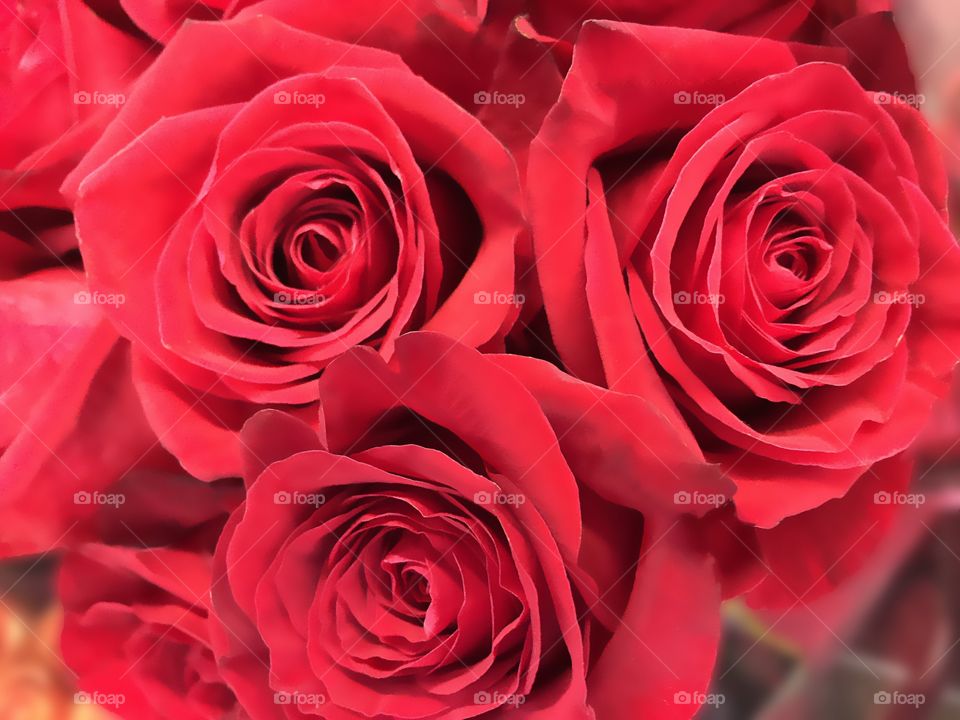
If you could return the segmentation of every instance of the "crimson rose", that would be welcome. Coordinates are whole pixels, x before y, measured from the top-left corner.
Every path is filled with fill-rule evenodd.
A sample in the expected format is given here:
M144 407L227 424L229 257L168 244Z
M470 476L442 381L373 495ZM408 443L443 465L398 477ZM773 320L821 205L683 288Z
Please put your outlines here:
M24 224L34 227L49 253L58 254L77 245L68 229L55 236L50 231L69 221L68 206L56 192L61 182L94 140L106 119L124 102L126 88L151 61L154 53L136 32L128 32L107 22L82 0L27 0L0 5L0 209L7 211L30 208ZM22 231L18 224L5 222L0 235L6 245L5 233ZM43 223L36 216L42 207L62 212L48 211Z
M118 329L135 343L136 382L151 420L163 441L195 476L209 479L239 472L238 430L259 405L308 407L317 400L317 376L332 359L353 346L369 345L388 355L401 332L421 327L444 332L474 346L497 345L513 321L521 298L514 296L514 246L521 227L517 173L509 154L474 118L406 68L397 56L371 48L342 44L255 14L223 23L187 23L136 87L121 112L64 187L77 196L76 212L86 270L93 290L123 294L127 302L110 310Z
M320 380L321 433L287 414L269 410L254 416L242 431L248 454L246 503L228 522L216 553L214 574L227 580L213 586L214 646L223 674L251 718L468 718L511 709L520 717L633 719L639 707L650 718L690 718L697 705L674 700L702 696L710 673L718 630L718 591L709 562L687 545L681 527L607 503L585 486L635 488L637 476L651 480L650 495L664 494L698 466L694 455L666 429L650 433L659 454L637 452L636 444L623 442L616 398L567 378L545 362L519 358L491 359L436 333L412 333L401 338L388 365L371 349L356 349L334 361ZM651 422L654 412L635 404L630 420ZM607 438L606 452L598 455L597 438Z
M212 552L228 513L236 507L242 490L236 481L204 483L177 472L163 471L156 463L152 468L133 471L103 489L91 503L93 534L87 543L76 544L64 553L59 574L59 596L65 609L61 645L64 659L77 678L81 701L104 706L118 716L132 720L180 718L187 720L217 720L241 717L232 693L221 678L210 646L209 615L210 586L222 580L211 576Z
M936 142L906 97L866 92L843 67L828 63L802 63L804 52L788 44L695 31L611 23L588 23L583 29L563 91L532 147L528 173L539 274L551 332L563 362L575 375L658 403L676 428L689 428L708 458L721 464L736 483L737 518L765 529L847 494L870 466L908 447L920 431L935 396L943 393L960 344L960 305L952 286L960 270L960 250L945 224L945 178Z
M41 270L19 278L0 281L0 321L4 335L4 353L0 373L0 557L45 552L57 546L75 542L83 537L78 524L95 510L89 498L142 463L154 463L160 450L154 433L149 428L131 382L130 349L107 322L80 278L67 268Z
M170 548L139 548L94 544L66 554L60 573L59 590L65 613L62 643L64 658L77 675L80 689L76 700L101 706L118 716L135 720L147 719L220 720L243 717L235 709L235 698L220 676L209 642L208 611L210 577L210 556L195 551Z

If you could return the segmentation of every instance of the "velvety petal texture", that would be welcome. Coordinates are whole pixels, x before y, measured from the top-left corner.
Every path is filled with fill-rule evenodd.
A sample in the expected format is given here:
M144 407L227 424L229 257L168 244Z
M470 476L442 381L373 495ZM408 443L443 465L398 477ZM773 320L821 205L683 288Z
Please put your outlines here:
M475 347L500 342L519 311L514 296L514 248L522 226L516 166L501 144L471 116L408 69L397 56L371 48L335 42L258 14L223 23L187 23L138 86L116 119L64 186L75 197L84 263L93 289L124 293L128 301L111 313L116 326L136 347L139 390L155 428L193 474L210 479L239 472L236 430L260 406L307 407L317 402L317 377L331 360L353 346L370 346L389 356L400 332L421 328L443 332ZM229 451L206 455L195 441L198 435ZM192 76L189 85L177 80L186 71ZM166 418L187 416L171 426Z
M97 132L124 102L126 90L156 55L143 37L107 21L83 0L28 0L0 5L0 210L16 209L20 197L31 196L33 206L49 206L64 210L69 207L57 194L59 184L96 137Z
M885 530L926 496L912 494L917 441L960 358L960 247L950 229L943 153L924 116L942 109L925 103L899 33L909 27L885 0L0 0L0 559L24 578L50 570L50 609L63 608L62 665L76 677L75 716L103 709L124 720L679 720L750 712L725 700L731 667L714 672L731 598L760 611L796 607L839 588L876 553ZM950 455L958 425L950 415L919 449Z
M45 552L83 539L83 526L97 508L91 497L142 463L151 463L160 449L145 419L131 381L129 346L117 336L96 305L89 304L89 293L73 272L65 268L38 272L16 280L0 282L0 319L4 340L3 388L0 392L0 556Z
M355 349L333 362L320 380L321 433L286 413L266 410L250 419L241 434L248 452L246 502L229 520L216 552L214 573L227 579L213 588L214 648L225 677L251 718L469 718L505 712L531 718L632 718L639 704L651 718L687 718L693 708L672 703L674 692L704 692L720 628L716 608L721 593L708 555L693 546L693 536L675 523L662 526L592 493L586 475L642 473L657 460L642 456L638 465L590 462L595 433L612 418L596 414L582 434L537 401L549 383L568 383L547 366L528 370L540 387L536 395L527 390L519 374L440 334L414 333L401 337L389 363L370 349ZM663 438L677 450L675 460L698 463L681 439ZM582 414L599 400L584 395L564 398ZM637 695L625 703L608 688L627 684Z
M172 547L142 548L93 544L67 554L60 571L59 588L64 605L64 627L61 641L65 660L78 675L80 692L121 718L212 720L243 717L233 695L220 676L209 642L208 600L211 581L211 555Z
M737 518L764 529L846 495L872 464L901 452L915 439L957 359L959 314L945 279L960 272L960 251L945 222L945 184L934 140L917 112L899 99L865 90L844 66L806 61L793 45L712 33L614 23L589 23L582 32L559 100L532 146L528 174L538 268L551 334L565 366L580 377L654 401L672 426L687 425L707 458L720 463L734 484Z

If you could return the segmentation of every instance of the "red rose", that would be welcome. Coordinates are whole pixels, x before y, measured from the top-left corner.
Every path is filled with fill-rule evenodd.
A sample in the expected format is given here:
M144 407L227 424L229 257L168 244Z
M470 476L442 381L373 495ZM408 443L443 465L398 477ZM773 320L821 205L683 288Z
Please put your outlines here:
M99 125L123 103L125 89L153 57L144 41L109 24L80 0L65 0L59 3L46 0L28 0L0 5L0 204L5 212L19 207L67 209L57 192L58 185L95 138Z
M571 72L533 147L528 173L539 275L553 339L565 365L578 376L656 402L678 427L689 427L709 459L720 462L737 485L736 508L739 519L764 529L844 495L873 463L892 456L912 444L955 362L960 336L960 307L951 286L960 269L960 252L945 223L945 179L936 144L918 113L898 97L865 92L842 66L824 63L798 64L790 45L707 32L590 22L581 33Z
M209 643L208 614L211 557L197 552L168 548L134 548L97 544L67 554L61 566L59 589L65 613L61 645L65 661L78 676L79 691L74 702L96 704L120 717L135 720L219 720L242 717L235 710L235 697L221 678Z
M123 101L122 91L150 59L143 44L102 20L80 0L59 2L28 1L0 4L0 314L5 346L0 378L0 555L40 552L62 542L73 532L75 521L90 509L74 504L74 493L97 490L128 468L153 441L129 381L129 356L84 286L70 208L59 192L59 185L93 141L104 121ZM113 444L113 451L103 453L102 444ZM96 49L96 63L86 52Z
M499 362L437 334L415 333L401 337L389 365L370 349L357 349L335 361L320 379L321 434L291 416L271 410L258 414L244 428L243 439L249 451L246 504L229 520L216 552L214 574L227 580L214 586L215 649L223 674L253 720L311 717L467 718L509 709L531 718L634 718L639 707L650 718L690 718L708 680L718 633L717 590L709 562L685 544L681 528L608 503L578 483L631 487L625 476L648 476L660 494L697 458L666 430L657 432L662 455L636 453L636 444L621 444L617 415L603 391L583 387L543 362L519 358ZM525 377L551 407L549 411L517 380ZM605 436L609 452L598 457L597 439ZM629 418L652 421L650 408Z
M241 489L235 481L207 483L156 467L147 470L139 469L104 488L94 501L88 543L78 544L64 554L60 569L58 591L65 611L61 645L64 659L77 678L79 701L100 705L129 720L180 718L194 720L241 718L232 694L221 678L211 649L208 617L211 585L222 580L211 576L212 551L229 512L237 506Z
M137 385L156 431L193 474L207 479L239 472L237 431L258 405L308 406L317 400L316 376L333 358L354 345L370 345L389 355L399 333L420 327L444 332L476 347L499 342L515 318L520 300L513 287L513 252L521 224L517 175L511 157L476 120L407 69L396 56L377 50L334 42L257 15L224 23L187 24L139 83L116 120L65 185L79 192L76 209L85 267L93 289L127 297L111 314L118 327L136 346Z
M25 277L0 282L0 324L3 328L4 352L0 372L0 546L0 556L45 552L56 546L77 542L84 536L78 524L96 510L91 497L141 463L152 463L161 449L146 422L131 381L129 347L104 320L98 303L72 271L63 268L35 272Z

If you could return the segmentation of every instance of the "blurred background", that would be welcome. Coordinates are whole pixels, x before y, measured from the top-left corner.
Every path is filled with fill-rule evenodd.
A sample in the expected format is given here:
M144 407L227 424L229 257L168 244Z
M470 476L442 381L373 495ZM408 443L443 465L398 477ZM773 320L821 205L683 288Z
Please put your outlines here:
M894 528L869 561L843 588L813 602L800 598L792 608L759 614L736 600L724 606L725 637L708 700L698 717L707 720L951 720L960 719L960 383L955 383L956 393L940 407L918 448L919 461L913 492L920 500L914 505L903 505ZM45 557L0 563L0 720L107 720L110 716L75 692L72 674L58 659L59 613L53 594L55 558ZM906 43L921 95L917 104L930 121L940 141L952 179L954 229L960 233L960 0L908 0L896 4L896 20Z
M785 611L757 614L736 601L725 606L726 639L718 662L709 704L697 717L715 720L955 720L960 718L960 383L954 381L954 395L939 407L917 449L919 462L912 492L919 502L902 506L896 526L869 561L845 586L818 601L800 601ZM916 102L938 136L951 179L951 215L955 232L960 238L960 0L906 0L894 3L896 21L906 45L920 94Z

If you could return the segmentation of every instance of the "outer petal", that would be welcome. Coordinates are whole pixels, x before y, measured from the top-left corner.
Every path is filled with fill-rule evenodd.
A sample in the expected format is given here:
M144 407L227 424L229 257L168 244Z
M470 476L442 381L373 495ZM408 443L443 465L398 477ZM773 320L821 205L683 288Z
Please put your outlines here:
M1 285L7 293L6 346L14 362L3 372L5 389L0 401L4 449L0 458L0 555L42 552L79 540L78 522L90 515L92 508L74 494L100 491L148 456L156 441L146 424L129 380L129 349L100 317L94 305L74 305L74 293L86 292L67 270L49 272Z
M544 361L509 355L494 356L495 362L515 375L537 399L558 436L564 456L579 480L609 500L635 509L669 513L687 511L702 514L713 508L677 506L677 494L696 492L732 498L735 487L731 481L723 477L720 467L707 463L685 425L675 426L644 398L612 392L571 378Z
M639 707L647 717L659 720L687 719L697 709L696 701L708 688L720 637L720 588L711 571L712 561L692 550L679 526L654 523L645 531L646 538L636 574L634 590L619 627L592 670L588 680L589 700L598 718L616 720L634 718Z

